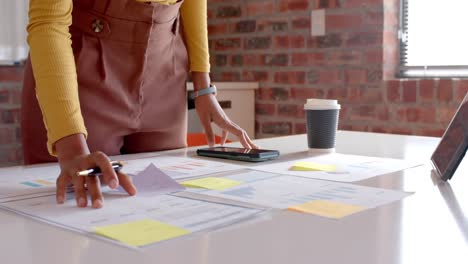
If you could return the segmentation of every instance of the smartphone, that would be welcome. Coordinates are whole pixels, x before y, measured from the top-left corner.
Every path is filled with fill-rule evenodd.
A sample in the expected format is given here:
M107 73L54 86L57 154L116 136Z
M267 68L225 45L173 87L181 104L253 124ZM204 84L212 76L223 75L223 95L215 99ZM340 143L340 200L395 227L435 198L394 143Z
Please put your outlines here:
M210 147L212 148L197 149L197 155L211 157L228 159L244 161L256 162L270 160L279 157L280 153L276 150L252 149L241 148L229 147Z
M457 168L468 150L468 92L449 125L432 155L431 160L437 174L441 179L446 181L451 179Z

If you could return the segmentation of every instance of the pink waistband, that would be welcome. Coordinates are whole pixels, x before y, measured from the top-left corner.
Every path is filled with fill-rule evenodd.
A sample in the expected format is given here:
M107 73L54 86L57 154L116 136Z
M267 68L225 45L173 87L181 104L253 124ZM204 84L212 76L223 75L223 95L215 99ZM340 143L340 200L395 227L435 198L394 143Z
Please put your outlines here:
M74 3L72 15L72 27L77 29L82 32L100 38L109 39L114 41L138 43L144 44L148 42L151 32L154 27L166 29L167 27L167 32L177 33L178 29L179 15L179 10L182 0L173 5L164 5L156 3L137 3L136 7L132 3L132 8L128 10L131 14L126 13L120 8L107 8L103 13L84 6L78 3ZM140 12L140 16L134 12ZM133 17L139 19L129 19Z

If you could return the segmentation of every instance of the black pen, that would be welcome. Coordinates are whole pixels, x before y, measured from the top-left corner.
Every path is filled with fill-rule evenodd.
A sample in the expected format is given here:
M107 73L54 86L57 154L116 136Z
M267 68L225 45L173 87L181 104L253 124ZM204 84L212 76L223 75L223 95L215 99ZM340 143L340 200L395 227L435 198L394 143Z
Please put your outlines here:
M98 167L94 167L96 168L93 168L78 172L78 176L97 176L102 175L102 172L100 168ZM110 161L111 165L115 172L118 172L123 166L122 162L118 161Z

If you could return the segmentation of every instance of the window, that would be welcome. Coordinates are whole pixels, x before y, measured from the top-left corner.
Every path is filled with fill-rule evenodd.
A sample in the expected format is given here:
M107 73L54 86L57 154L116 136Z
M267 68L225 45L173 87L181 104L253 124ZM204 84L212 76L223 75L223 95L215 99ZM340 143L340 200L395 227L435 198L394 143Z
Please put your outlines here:
M11 65L18 64L26 58L28 53L28 48L26 42L26 28L28 17L28 0L8 0L6 1L2 1L0 9L0 65Z
M400 25L399 37L400 41L400 75L404 77L468 77L468 16L467 12L468 8L468 0L401 0Z

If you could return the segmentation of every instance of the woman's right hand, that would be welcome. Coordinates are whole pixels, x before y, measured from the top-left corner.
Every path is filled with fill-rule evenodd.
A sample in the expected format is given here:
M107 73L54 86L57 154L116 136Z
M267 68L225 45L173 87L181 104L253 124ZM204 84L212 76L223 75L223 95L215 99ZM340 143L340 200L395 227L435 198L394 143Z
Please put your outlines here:
M61 204L65 202L67 188L72 184L75 191L75 199L78 207L86 207L88 203L87 192L90 194L93 208L101 208L103 205L103 197L101 191L101 186L100 177L94 176L78 176L78 172L91 168L98 167L101 169L103 182L113 189L117 188L120 184L126 190L129 195L136 195L136 189L132 182L130 177L124 174L115 172L111 165L109 158L103 152L96 152L90 153L83 134L75 134L61 139L54 144L59 161L61 172L57 180L57 185L56 198L58 203Z

